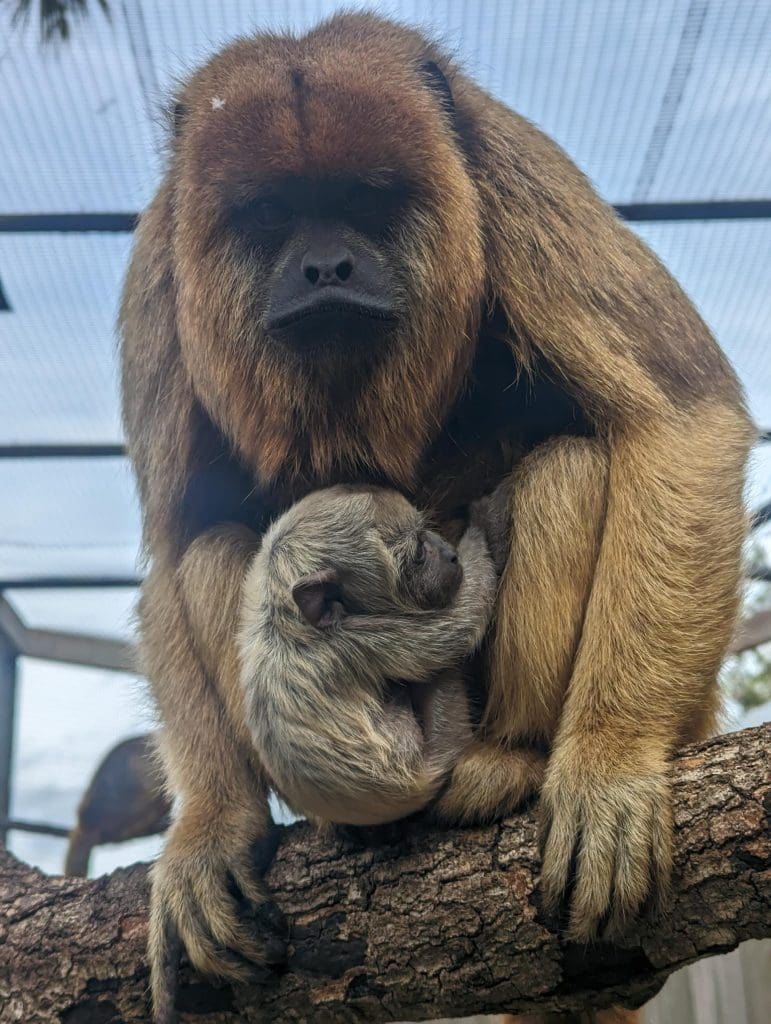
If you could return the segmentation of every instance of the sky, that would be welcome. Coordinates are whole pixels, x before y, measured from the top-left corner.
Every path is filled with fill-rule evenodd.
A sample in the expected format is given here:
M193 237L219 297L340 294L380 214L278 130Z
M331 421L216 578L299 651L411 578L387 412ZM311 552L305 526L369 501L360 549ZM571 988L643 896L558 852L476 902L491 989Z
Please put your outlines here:
M771 0L554 0L481 3L449 1L374 5L437 34L481 83L556 137L610 202L769 198L771 189ZM137 211L148 203L164 167L164 111L180 77L229 38L261 27L304 29L339 6L330 2L145 2L113 5L109 20L96 10L85 23L75 23L70 44L42 50L35 24L12 31L6 4L0 7L0 213ZM131 245L129 235L0 234L0 280L13 312L0 314L0 442L108 442L121 440L114 322L121 282ZM31 575L136 572L140 516L130 471L124 460L0 461L0 580ZM88 772L112 742L149 727L149 714L133 680L114 674L26 662L22 667L13 813L69 824ZM771 221L636 225L682 284L731 358L743 381L759 425L771 428ZM27 594L8 592L30 624L130 636L134 591ZM771 444L754 457L748 499L753 506L771 497ZM14 848L53 870L61 858L60 846L16 834ZM125 849L98 855L99 870L136 854Z

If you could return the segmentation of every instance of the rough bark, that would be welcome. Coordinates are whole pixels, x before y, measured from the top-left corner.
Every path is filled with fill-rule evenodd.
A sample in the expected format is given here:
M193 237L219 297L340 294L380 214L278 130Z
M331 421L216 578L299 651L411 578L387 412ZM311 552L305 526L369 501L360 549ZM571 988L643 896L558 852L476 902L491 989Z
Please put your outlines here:
M250 988L212 987L184 972L180 1004L184 1020L221 1024L238 1021L340 1024L351 1021L415 1020L535 1007L574 1008L582 1004L639 1003L653 995L672 971L696 959L732 949L742 940L771 935L771 779L769 769L770 725L718 738L685 750L677 759L674 777L677 828L674 898L667 918L638 924L621 946L576 947L565 943L539 910L535 819L531 811L493 827L462 832L439 832L414 824L390 827L374 836L320 836L303 824L288 828L268 880L294 924L288 970ZM145 960L147 869L139 865L93 881L46 877L0 851L0 1022L106 1024L147 1020L147 972Z

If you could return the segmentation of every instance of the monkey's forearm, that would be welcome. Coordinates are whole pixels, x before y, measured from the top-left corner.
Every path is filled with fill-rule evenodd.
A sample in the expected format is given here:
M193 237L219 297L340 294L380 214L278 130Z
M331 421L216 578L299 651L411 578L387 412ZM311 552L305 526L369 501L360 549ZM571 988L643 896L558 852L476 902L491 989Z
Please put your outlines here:
M224 698L201 655L201 647L195 634L180 579L164 567L154 567L145 582L140 605L144 665L162 721L159 741L165 769L172 791L198 814L216 814L230 804L241 805L245 794L259 792L260 786L250 759L251 748L246 746L242 737L246 733L235 723L235 700L227 708Z
M226 524L210 530L198 537L190 546L183 557L177 571L177 577L195 644L206 671L219 692L236 734L245 745L250 745L240 677L241 671L236 638L239 623L242 588L248 566L260 543L258 536L245 527L234 524Z
M582 942L595 937L600 926L609 934L622 931L653 889L659 898L666 894L671 868L673 827L668 763L675 748L712 730L718 701L717 670L729 640L738 600L745 518L742 507L743 468L750 435L746 419L736 410L703 403L696 417L680 414L616 436L610 453L606 514L599 554L573 670L546 775L541 802L544 845L542 880L546 905L555 911L572 881L569 935Z
M606 517L597 566L584 622L583 633L560 726L560 738L608 730L659 742L668 752L674 744L701 737L689 734L685 724L699 717L703 730L715 708L716 674L730 638L739 595L742 544L746 525L742 502L745 457L751 436L746 419L737 411L705 402L695 416L678 414L639 430L617 435L611 448Z

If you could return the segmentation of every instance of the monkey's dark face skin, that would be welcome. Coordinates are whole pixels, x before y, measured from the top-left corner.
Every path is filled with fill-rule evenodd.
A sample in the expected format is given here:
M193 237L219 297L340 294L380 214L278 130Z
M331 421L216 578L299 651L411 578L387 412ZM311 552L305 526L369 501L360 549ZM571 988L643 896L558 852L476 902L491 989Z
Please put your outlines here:
M394 328L405 308L398 284L399 261L393 243L407 197L405 187L393 182L374 183L347 176L323 179L289 177L265 186L247 201L235 198L230 214L231 224L249 259L258 258L271 268L262 325L269 336L301 354L323 357L324 352L341 345L349 356L358 349L371 355Z
M408 561L403 562L402 578L405 589L418 607L426 609L439 609L447 607L452 601L459 588L463 574L463 569L459 561L455 548L432 531L419 530L415 539L417 543Z

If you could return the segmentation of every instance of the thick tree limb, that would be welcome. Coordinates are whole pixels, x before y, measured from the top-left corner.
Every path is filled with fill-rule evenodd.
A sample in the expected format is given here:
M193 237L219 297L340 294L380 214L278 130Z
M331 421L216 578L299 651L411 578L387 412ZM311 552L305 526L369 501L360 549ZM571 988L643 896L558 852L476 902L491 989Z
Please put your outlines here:
M462 832L427 831L416 824L385 829L372 847L355 837L321 837L305 826L289 827L268 880L295 924L288 971L250 989L213 988L186 974L180 1001L194 1013L182 1018L212 1024L240 1021L342 1023L350 1021L413 1020L541 1006L573 1008L586 1001L640 1003L655 993L670 972L695 959L734 948L741 940L771 935L771 782L769 762L770 725L688 747L677 760L675 775L677 838L675 897L667 920L638 926L621 947L565 945L539 911L534 816L528 813L491 828ZM147 1019L145 959L147 881L145 867L137 866L94 881L46 877L0 852L0 1021L30 1024L114 1024Z

